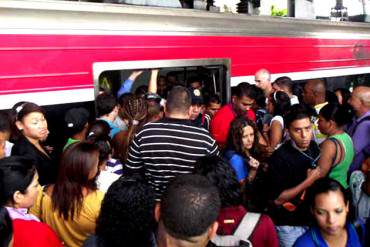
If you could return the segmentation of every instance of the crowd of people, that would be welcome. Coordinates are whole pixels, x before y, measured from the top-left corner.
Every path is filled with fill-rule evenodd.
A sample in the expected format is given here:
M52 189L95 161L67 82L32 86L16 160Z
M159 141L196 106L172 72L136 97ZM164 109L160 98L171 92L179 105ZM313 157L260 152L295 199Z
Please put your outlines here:
M339 246L369 246L370 202L370 86L359 86L350 91L341 87L332 93L327 91L325 81L321 79L310 79L302 86L285 76L272 81L268 70L262 68L255 73L255 83L244 82L231 88L231 101L223 106L219 95L206 88L201 78L194 77L180 83L177 79L160 75L160 70L153 69L147 86L141 86L134 90L135 82L143 71L133 71L116 92L101 90L95 101L96 114L83 108L72 108L64 113L66 138L61 157L57 156L54 148L45 145L49 132L47 117L43 108L32 102L19 102L8 112L0 115L0 246L57 246L112 247L116 246L171 247L240 246Z

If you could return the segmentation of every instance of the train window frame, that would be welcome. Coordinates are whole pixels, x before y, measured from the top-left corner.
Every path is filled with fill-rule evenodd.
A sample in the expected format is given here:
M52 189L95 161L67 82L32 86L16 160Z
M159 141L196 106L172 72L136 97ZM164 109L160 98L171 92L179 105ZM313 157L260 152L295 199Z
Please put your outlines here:
M155 60L145 60L123 61L101 62L95 62L92 67L93 71L94 97L95 99L99 93L99 78L102 73L107 71L128 70L143 70L159 68L160 69L180 67L186 67L209 66L222 66L226 69L223 71L225 75L225 81L222 83L226 86L220 86L220 94L226 96L223 100L225 103L230 101L231 93L231 58L208 58L204 59L177 59Z

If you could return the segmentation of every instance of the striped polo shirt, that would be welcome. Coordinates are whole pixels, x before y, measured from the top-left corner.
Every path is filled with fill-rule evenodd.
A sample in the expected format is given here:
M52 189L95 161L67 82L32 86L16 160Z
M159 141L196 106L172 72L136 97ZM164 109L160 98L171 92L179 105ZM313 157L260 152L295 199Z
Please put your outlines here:
M144 125L142 129L136 134L129 148L127 161L125 165L128 169L135 170L142 169L147 180L154 189L156 193L156 199L159 201L169 182L178 175L191 173L194 168L194 163L200 158L206 156L219 155L218 147L215 141L210 135L208 131L203 128L197 127L192 124L190 120L165 118L164 119Z

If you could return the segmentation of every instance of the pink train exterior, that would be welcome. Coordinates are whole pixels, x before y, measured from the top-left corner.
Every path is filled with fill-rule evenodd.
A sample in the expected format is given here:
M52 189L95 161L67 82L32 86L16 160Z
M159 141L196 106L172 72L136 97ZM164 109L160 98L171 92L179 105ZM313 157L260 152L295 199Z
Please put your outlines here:
M103 70L124 69L130 61L137 65L144 64L149 67L157 67L164 61L175 64L179 61L197 61L220 60L227 61L229 82L234 85L242 81L254 81L253 76L256 70L263 67L271 71L274 78L283 75L287 75L296 80L321 77L327 77L370 73L370 28L368 24L342 23L333 23L326 21L314 21L215 13L191 10L59 1L10 1L2 0L0 6L0 109L10 108L16 102L24 100L32 101L42 105L52 105L92 101L97 92L97 83L99 75Z

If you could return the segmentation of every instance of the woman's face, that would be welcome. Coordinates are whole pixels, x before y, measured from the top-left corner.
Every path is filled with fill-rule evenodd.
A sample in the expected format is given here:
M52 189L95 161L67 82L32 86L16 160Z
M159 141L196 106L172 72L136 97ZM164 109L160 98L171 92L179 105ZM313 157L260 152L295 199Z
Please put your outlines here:
M243 147L248 150L249 150L253 147L254 141L254 131L252 127L251 126L247 126L243 128L242 141Z
M328 191L330 192L318 194L315 199L315 204L312 212L316 220L321 232L326 235L335 236L342 234L344 229L345 229L346 219L348 212L348 204L345 203L343 195L340 191Z
M318 127L321 133L326 134L328 133L330 126L330 121L328 121L323 117L320 115L319 116L318 123Z
M39 177L37 173L38 172L36 172L31 183L27 188L25 194L20 195L21 197L21 199L17 202L17 206L20 208L31 208L34 204L37 198L39 190L39 186L40 186L38 181Z
M39 112L33 112L28 114L20 121L16 122L18 129L22 131L24 136L37 140L46 140L47 137L49 132L47 122L43 114Z

